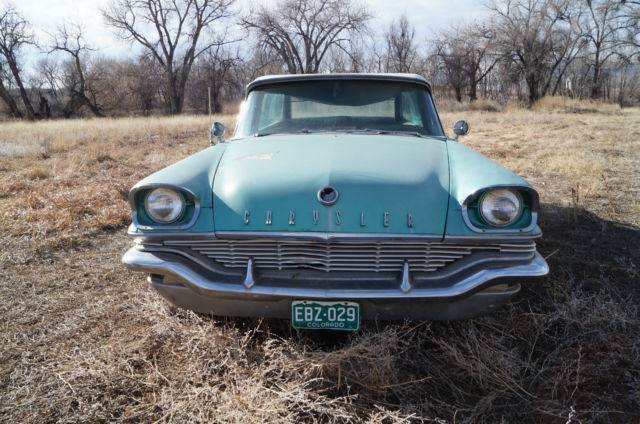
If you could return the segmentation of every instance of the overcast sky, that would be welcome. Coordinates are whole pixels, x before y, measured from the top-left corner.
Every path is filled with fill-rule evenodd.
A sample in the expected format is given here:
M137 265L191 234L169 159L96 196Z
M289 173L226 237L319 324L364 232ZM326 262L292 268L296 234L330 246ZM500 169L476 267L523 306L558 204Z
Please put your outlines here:
M46 42L47 32L52 33L57 26L66 23L79 23L84 26L87 40L92 46L96 46L103 55L120 57L130 55L133 51L130 45L117 39L114 33L104 24L100 11L112 0L0 0L0 4L11 2L32 23L39 41ZM370 25L375 31L382 32L392 19L405 12L416 28L417 38L420 43L434 32L458 21L471 21L485 15L484 0L365 0L375 18ZM244 13L248 12L250 5L259 3L249 0L237 0L236 8ZM25 58L28 67L38 56L36 51L30 51ZM276 3L278 0L263 0L267 3Z

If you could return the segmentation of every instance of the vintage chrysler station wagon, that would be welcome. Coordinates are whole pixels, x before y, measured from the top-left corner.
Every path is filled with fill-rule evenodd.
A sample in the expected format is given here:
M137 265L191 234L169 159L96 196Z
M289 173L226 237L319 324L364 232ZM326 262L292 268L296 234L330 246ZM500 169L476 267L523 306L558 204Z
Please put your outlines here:
M216 122L211 128L211 146L140 181L131 191L132 223L128 232L137 242L122 258L127 267L147 273L152 286L163 296L178 306L213 315L291 318L294 327L355 330L362 319L459 319L475 316L507 301L520 290L521 284L548 273L548 265L536 250L535 239L542 234L537 224L538 194L526 181L457 141L469 128L464 120L454 126L455 139L447 137L439 119L428 82L416 74L323 74L261 77L249 84L233 138L223 140L224 127Z

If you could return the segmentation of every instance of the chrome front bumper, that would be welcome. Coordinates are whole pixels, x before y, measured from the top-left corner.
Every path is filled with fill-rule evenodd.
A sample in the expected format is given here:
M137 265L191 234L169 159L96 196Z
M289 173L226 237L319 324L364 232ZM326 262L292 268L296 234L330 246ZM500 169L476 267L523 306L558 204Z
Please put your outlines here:
M464 274L447 286L412 286L406 267L395 288L384 287L364 289L347 285L343 288L333 285L329 288L316 285L306 285L301 282L292 287L291 281L261 284L260 278L255 278L250 267L241 280L236 276L212 275L199 265L177 255L164 252L145 251L141 245L128 250L122 259L124 264L133 270L145 272L150 275L151 285L166 298L178 306L204 313L227 316L268 317L286 318L290 316L290 302L295 299L352 300L361 303L363 319L459 319L471 317L508 301L520 288L518 282L523 279L544 276L549 272L548 263L536 252L528 262L480 269ZM491 285L509 283L506 289L492 290Z

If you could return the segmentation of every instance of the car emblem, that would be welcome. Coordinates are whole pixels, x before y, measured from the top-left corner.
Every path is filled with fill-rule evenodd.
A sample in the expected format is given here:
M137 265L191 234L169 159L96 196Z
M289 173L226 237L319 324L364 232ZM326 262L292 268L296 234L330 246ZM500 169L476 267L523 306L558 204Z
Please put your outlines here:
M327 206L335 204L338 200L339 194L337 190L330 186L326 186L318 191L317 197L319 202Z

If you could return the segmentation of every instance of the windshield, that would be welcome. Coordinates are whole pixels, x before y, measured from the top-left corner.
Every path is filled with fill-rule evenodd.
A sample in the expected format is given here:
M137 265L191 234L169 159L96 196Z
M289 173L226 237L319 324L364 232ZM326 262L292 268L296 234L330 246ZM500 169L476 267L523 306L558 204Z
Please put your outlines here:
M444 136L430 93L426 88L418 84L391 81L325 80L277 84L257 88L250 92L242 109L236 130L236 137L255 136L286 133L341 132L403 133L409 135L432 136Z

